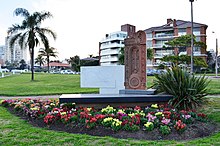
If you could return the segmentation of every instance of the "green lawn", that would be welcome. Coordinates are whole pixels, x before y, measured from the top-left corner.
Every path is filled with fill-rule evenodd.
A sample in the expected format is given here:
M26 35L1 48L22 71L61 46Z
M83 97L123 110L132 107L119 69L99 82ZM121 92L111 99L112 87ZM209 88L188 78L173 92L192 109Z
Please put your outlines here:
M40 73L36 73L35 76L35 81L31 81L30 78L31 78L31 74L26 74L14 75L3 78L0 78L0 95L13 96L20 96L39 95L52 95L68 93L76 94L79 93L98 93L98 89L86 88L80 88L80 75L70 75L52 74ZM220 94L220 82L219 84L220 79L212 79L210 84L209 85L209 91L208 89L209 94ZM155 78L154 76L148 76L147 79L147 85L148 87L152 86L152 83Z
M19 95L23 96L34 95L53 95L67 93L91 93L98 92L98 89L86 88L80 88L80 76L78 75L71 75L63 74L65 75L57 74L36 73L35 76L35 80L33 81L29 80L31 79L31 74L27 74L13 75L8 77L2 78L0 78L0 95L15 96L19 96Z
M47 130L46 128L37 128L32 126L25 121L9 113L6 108L0 106L0 145L8 146L15 145L62 145L67 146L72 145L76 146L91 145L117 145L121 146L128 145L156 145L160 146L167 145L197 145L201 146L214 145L220 145L220 132L208 137L194 140L186 141L149 141L129 139L119 139L108 137L103 137L91 136L83 134L84 135L76 134L71 134L64 132L59 132ZM210 118L216 122L220 122L220 98L210 98L209 102L202 109L203 112L208 113Z

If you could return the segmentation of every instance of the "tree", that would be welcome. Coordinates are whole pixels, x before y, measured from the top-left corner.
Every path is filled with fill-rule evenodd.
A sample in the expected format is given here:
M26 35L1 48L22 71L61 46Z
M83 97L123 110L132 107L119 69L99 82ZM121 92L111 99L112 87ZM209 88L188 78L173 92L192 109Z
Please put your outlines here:
M185 64L189 66L189 65L191 62L191 57L187 55L182 55L178 56L174 55L176 56L164 56L161 60L161 61L166 62L168 62L176 65ZM193 60L195 64L195 66L202 67L207 67L207 64L204 59L197 57L193 57Z
M118 58L119 62L120 65L124 65L124 47L120 48L120 49Z
M44 56L38 55L36 59L35 57L35 63L40 65L40 68L43 64L44 66L45 60L43 57Z
M49 69L50 57L55 57L56 59L57 55L56 56L57 52L55 51L56 49L52 47L48 48L40 48L39 53L38 51L40 57L41 56L46 57L47 66L48 70L48 74L49 73Z
M152 48L148 48L147 51L147 59L152 60L154 56L153 51L153 49Z
M169 41L166 43L165 44L169 46L167 48L173 47L171 48L178 48L179 50L179 54L183 49L183 51L187 51L186 50L187 47L191 47L191 35L183 35L181 36ZM197 47L206 48L206 44L205 43L200 41L196 41L195 36L194 37L194 47Z
M120 50L119 55L118 59L119 57L119 64L124 65L124 48L123 46ZM147 59L152 60L153 58L153 49L149 48L147 50Z
M75 57L69 57L71 58L66 60L71 64L71 65L74 70L74 71L79 72L80 70L80 57L77 55L73 56Z
M49 12L35 12L32 14L29 13L28 10L27 10L23 8L17 8L14 12L16 16L20 16L24 17L24 20L23 20L21 25L16 24L12 25L13 26L8 29L8 33L10 37L9 40L9 46L12 48L17 40L21 48L26 47L24 48L28 47L29 49L31 61L31 73L32 71L31 79L33 82L34 78L34 48L39 45L40 42L42 42L45 48L49 48L49 41L47 36L45 35L48 34L53 37L54 41L56 38L56 34L51 30L47 28L41 28L40 26L43 21L48 18L52 17L52 14Z
M19 62L20 64L20 69L22 69L22 70L26 68L27 66L27 65L24 59L23 59Z

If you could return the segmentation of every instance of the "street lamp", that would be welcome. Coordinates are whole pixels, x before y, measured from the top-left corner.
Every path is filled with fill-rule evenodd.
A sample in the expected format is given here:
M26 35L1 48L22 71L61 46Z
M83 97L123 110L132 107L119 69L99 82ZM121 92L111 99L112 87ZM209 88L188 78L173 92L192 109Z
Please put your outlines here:
M215 62L215 69L216 79L218 75L218 39L216 37L216 49ZM216 32L211 32L214 33Z
M191 3L191 74L193 74L193 53L194 43L193 30L193 4L194 0L189 0Z

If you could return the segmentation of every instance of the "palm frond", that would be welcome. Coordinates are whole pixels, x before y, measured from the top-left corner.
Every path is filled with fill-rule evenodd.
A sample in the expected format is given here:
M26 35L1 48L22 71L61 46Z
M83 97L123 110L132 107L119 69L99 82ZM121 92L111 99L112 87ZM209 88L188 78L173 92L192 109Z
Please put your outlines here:
M9 48L12 48L15 44L16 41L20 38L22 33L19 33L13 36L10 36L9 39Z
M30 13L28 12L29 11L23 8L18 8L16 9L15 9L14 13L16 16L20 15L26 18L30 16Z

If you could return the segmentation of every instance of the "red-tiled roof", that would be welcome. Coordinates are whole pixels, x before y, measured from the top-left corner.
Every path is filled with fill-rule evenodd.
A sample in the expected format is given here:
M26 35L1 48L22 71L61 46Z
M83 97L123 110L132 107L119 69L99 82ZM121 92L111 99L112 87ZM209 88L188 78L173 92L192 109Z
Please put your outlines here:
M61 63L55 62L51 62L50 61L49 66L55 66L59 67L57 66L62 67L70 67L70 65L66 63ZM47 64L46 64L43 66L47 66Z

